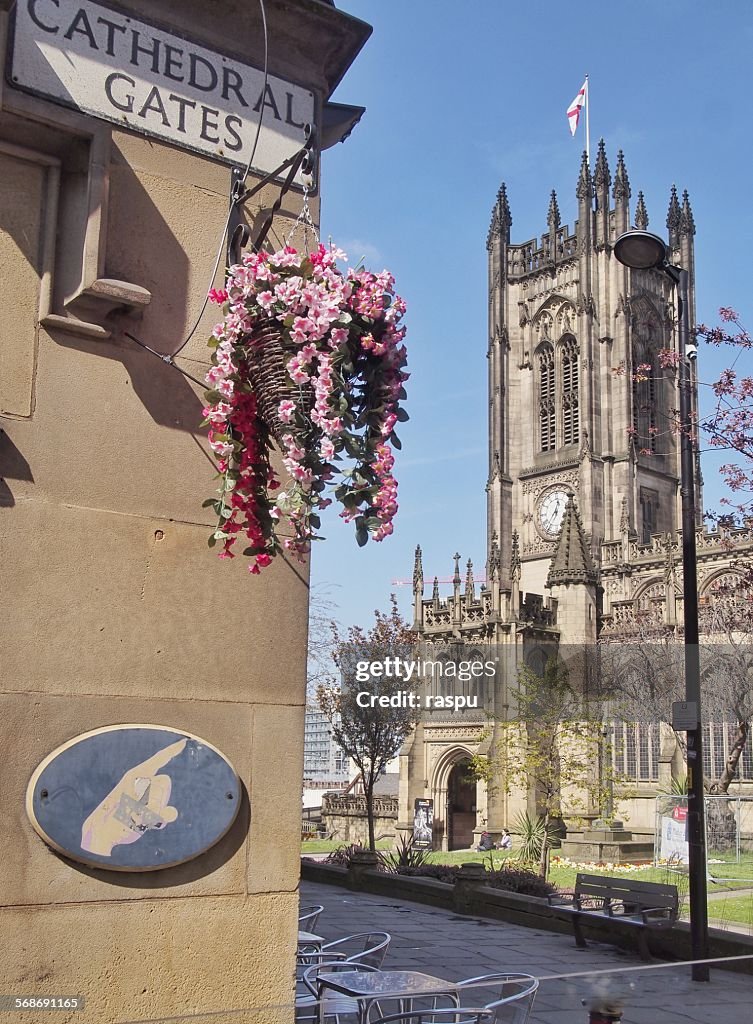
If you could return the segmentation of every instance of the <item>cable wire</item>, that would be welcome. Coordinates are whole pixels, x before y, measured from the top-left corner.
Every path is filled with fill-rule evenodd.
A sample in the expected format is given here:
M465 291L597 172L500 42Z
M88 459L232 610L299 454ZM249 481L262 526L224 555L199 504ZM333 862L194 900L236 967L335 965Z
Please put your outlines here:
M268 32L264 0L259 0L263 31L264 58L263 63L263 82L261 94L259 115L256 127L256 131L250 155L245 168L242 183L246 181L250 172L259 142L265 107L265 101L268 82ZM233 197L226 217L210 279L205 292L205 296L198 316L188 334L179 346L171 354L171 358L179 354L190 341L197 330L209 302L209 292L215 280L223 253L229 226L235 202L235 197Z

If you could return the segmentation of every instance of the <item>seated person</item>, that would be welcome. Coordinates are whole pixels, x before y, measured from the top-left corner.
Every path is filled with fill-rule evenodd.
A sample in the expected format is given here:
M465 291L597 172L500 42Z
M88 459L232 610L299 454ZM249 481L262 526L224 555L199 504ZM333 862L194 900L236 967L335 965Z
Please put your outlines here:
M494 849L494 843L491 834L487 831L483 831L480 838L478 846L476 847L477 851L485 852Z
M512 838L509 833L507 829L502 829L502 836L499 841L498 845L498 849L505 850L510 850L512 847Z

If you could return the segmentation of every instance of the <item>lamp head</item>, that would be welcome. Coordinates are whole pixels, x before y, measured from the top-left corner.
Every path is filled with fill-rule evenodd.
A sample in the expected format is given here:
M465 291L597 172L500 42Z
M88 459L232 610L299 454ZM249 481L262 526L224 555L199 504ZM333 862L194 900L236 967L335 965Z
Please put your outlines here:
M624 265L633 269L650 269L663 266L667 261L668 250L666 245L660 237L648 231L635 229L625 232L618 237L614 245L614 256Z

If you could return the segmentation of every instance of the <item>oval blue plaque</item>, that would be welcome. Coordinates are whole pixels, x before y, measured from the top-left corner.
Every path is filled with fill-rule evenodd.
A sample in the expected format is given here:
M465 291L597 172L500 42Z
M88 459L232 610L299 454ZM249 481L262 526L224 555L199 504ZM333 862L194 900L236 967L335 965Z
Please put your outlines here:
M121 724L98 729L72 739L48 755L34 772L27 788L26 809L35 830L47 844L69 857L89 865L119 871L147 871L171 867L197 857L219 841L235 820L241 801L241 784L231 764L215 747L192 734L157 725Z

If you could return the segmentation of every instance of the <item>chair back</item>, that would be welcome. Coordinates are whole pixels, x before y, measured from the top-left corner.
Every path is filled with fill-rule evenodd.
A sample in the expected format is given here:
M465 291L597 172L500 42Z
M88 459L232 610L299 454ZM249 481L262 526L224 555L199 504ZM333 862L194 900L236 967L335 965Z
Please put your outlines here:
M318 998L318 978L320 973L328 973L362 971L378 973L378 969L373 967L355 962L338 960L336 961L318 963L310 966L303 971L302 980L309 992Z
M419 1008L413 1007L397 1012L371 1018L370 1024L524 1024L528 1022L536 992L539 984L538 979L527 975L489 975L459 983L460 1004L451 1007ZM491 1002L484 1003L482 994L503 979L506 991L503 996Z
M320 915L325 908L321 905L300 907L298 920L299 924L299 930L314 932Z
M380 968L384 962L392 936L384 932L367 932L345 936L322 945L320 956L321 960L342 958L348 962L363 964L371 967Z

